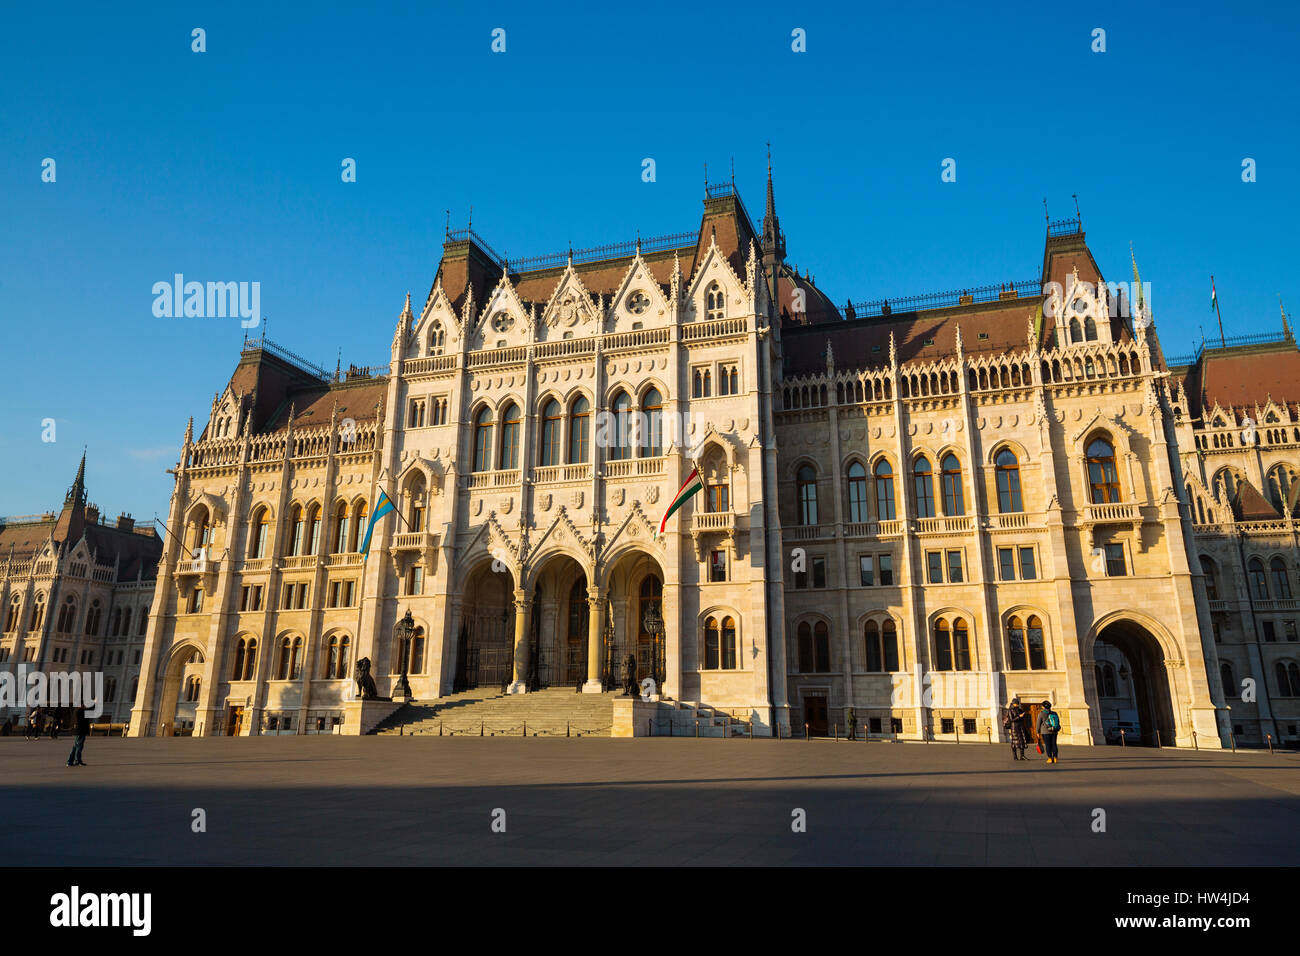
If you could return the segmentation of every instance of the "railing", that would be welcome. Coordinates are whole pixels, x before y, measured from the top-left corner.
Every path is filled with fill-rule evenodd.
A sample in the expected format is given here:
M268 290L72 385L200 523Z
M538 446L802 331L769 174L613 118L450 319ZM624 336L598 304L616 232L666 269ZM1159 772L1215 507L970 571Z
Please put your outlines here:
M1243 534L1288 534L1293 532L1295 525L1285 520L1273 520L1241 522L1237 522L1234 527Z
M467 487L472 490L517 486L520 480L520 472L517 468L510 470L503 470L474 472L467 476Z
M1016 281L1009 284L994 285L890 299L882 299L847 303L844 310L844 319L850 319L913 312L968 304L998 301L1007 297L1005 293L1014 292L1018 295L1035 296L1041 295L1041 282L1036 279Z
M504 267L505 259L497 253L476 233L470 228L459 230L446 230L446 239L450 241L472 241L494 261L496 265Z
M631 256L637 251L638 245L642 253L694 246L698 238L698 233L691 231L640 240L636 240L521 258L510 263L510 269L512 273L564 266L571 258L575 264Z
M1225 600L1208 600L1209 609L1213 613L1227 612L1229 609L1229 602Z
M534 480L537 484L590 480L592 473L592 466L588 463L573 464L537 467L534 472Z
M525 361L527 354L527 346L517 346L492 349L487 349L469 353L468 358L468 366L472 368L486 366L502 364L513 364Z
M331 380L331 374L315 364L263 337L245 340L241 351L245 353L260 350L269 352L323 381Z
M403 371L405 375L426 374L454 370L456 366L457 353L424 357L406 360L403 365Z
M393 550L421 550L434 547L436 543L436 535L426 531L419 532L407 532L396 534L393 540Z
M1300 608L1300 602L1293 598L1286 598L1284 599L1256 600L1254 604L1257 612L1274 612L1293 611Z
M1293 336L1287 331L1278 331L1240 335L1223 338L1219 346L1215 346L1212 341L1203 339L1194 352L1181 354L1174 356L1166 356L1165 365L1170 368L1195 364L1207 349L1220 349L1237 345L1294 343Z
M534 354L537 360L559 357L566 357L594 352L595 348L595 340L592 336L583 338L565 339L541 343L536 346Z
M318 556L313 554L305 555L284 556L281 560L280 566L281 570L298 570L309 569L315 567L318 560Z
M604 339L604 349L610 351L666 344L669 340L669 328L658 328L637 330L608 336Z
M964 515L966 516L943 516L928 518L921 518L917 520L918 534L955 534L971 532L974 528L974 516Z
M666 471L665 457L649 457L609 461L605 463L604 474L605 478L614 478L635 477L653 475L663 475Z
M214 573L218 570L220 562L204 557L190 558L182 560L177 563L176 573L185 575L194 574Z
M1079 218L1051 221L1048 226L1048 235L1054 237L1058 237L1078 234L1082 234L1081 221Z
M732 531L735 526L735 514L730 511L725 512L697 512L693 514L692 527L693 531L703 532Z
M1108 503L1087 505L1084 509L1084 520L1089 523L1124 522L1130 522L1141 519L1140 510L1136 503L1125 502L1123 503Z
M348 553L339 553L328 555L326 559L327 567L332 568L355 567L360 567L364 562L363 556L360 553L354 552Z
M1001 513L988 515L988 528L992 531L1017 531L1029 529L1034 526L1031 522L1031 516L1026 513Z
M240 573L261 572L269 570L272 561L268 558L249 558L242 561L239 565L237 569Z
M886 520L882 521L853 522L845 525L844 536L848 538L877 538L896 537L902 535L903 522L899 520Z
M815 540L829 536L826 529L819 525L792 526L786 533L791 540L796 541Z
M747 319L741 318L731 318L698 323L685 324L682 328L682 340L694 340L727 336L744 335L747 331Z

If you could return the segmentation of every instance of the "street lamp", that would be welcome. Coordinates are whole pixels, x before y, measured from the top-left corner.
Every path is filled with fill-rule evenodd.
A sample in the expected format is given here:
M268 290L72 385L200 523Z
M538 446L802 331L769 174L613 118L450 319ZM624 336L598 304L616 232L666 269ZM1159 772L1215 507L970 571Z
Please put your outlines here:
M413 617L408 606L405 616L396 622L394 629L394 642L398 649L400 674L393 690L393 700L409 701L412 695L407 676L410 643L415 627Z
M657 692L662 692L666 668L664 639L665 627L658 602L651 602L648 606L643 617L642 625L646 633L651 636L652 640L653 657L651 666Z
M616 665L614 650L615 628L612 615L612 603L607 598L605 621L603 629L604 649L603 688L606 692L614 688L615 682L615 669Z

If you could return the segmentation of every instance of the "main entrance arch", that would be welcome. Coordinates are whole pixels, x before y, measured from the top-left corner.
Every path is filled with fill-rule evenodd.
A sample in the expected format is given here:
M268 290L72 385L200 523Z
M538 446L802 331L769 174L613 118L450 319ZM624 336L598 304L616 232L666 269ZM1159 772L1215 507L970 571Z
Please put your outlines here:
M1176 741L1176 726L1171 688L1164 649L1152 631L1134 619L1122 617L1104 623L1096 633L1092 650L1096 696L1093 702L1101 719L1103 730L1125 726L1125 741L1150 746L1174 746ZM1136 733L1128 724L1137 723Z
M560 553L544 559L532 579L528 689L564 685L576 687L587 681L590 621L587 573L579 562L569 555Z
M658 561L647 552L632 548L612 560L606 577L609 606L606 631L602 638L602 681L608 690L625 683L630 660L634 660L636 681L654 676L657 688L664 683L666 667L667 628L674 626L663 615L664 572ZM657 617L660 631L654 634L651 629Z
M456 643L455 665L452 674L452 693L479 687L505 687L513 677L515 651L514 646L515 612L513 575L507 570L493 570L494 562L486 559L469 573L462 587L463 600Z
M168 736L188 736L205 731L196 724L205 663L203 652L196 644L186 642L173 649L165 671L159 720L158 734Z

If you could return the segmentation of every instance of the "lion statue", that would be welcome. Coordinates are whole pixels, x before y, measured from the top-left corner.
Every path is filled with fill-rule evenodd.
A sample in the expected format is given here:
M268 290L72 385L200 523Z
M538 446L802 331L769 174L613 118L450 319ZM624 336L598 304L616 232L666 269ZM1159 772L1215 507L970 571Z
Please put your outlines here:
M374 700L378 698L377 687L371 673L371 662L369 658L360 658L355 665L355 679L357 686L357 690L362 700Z

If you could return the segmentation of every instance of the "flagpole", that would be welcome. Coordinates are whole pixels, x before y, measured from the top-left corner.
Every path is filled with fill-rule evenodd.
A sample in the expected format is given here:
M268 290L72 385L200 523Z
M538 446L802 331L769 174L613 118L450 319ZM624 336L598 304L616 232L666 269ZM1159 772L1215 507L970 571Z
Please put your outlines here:
M1212 274L1212 290L1215 308L1221 335L1221 345L1226 349L1226 340L1224 337L1221 315L1219 308L1217 296L1217 290L1214 283L1214 277Z

